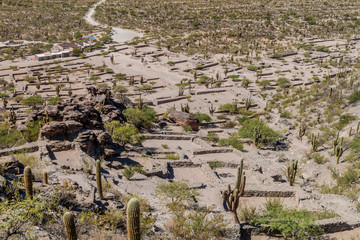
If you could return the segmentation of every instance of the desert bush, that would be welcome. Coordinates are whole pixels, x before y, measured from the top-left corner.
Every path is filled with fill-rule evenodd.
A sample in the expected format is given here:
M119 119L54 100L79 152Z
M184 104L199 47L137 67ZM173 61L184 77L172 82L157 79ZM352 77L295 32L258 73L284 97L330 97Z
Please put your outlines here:
M327 159L322 155L319 153L316 152L311 155L311 156L315 163L320 164L322 164L328 161L328 159Z
M233 135L227 138L223 138L218 141L219 146L231 146L241 151L243 150L243 146L242 142L237 135Z
M121 123L117 121L111 121L113 122L103 124L106 130L107 130L114 140L120 143L120 145L124 146L127 144L136 145L141 144L144 139L143 135L142 135L136 127L131 124L125 123L127 124L121 125Z
M227 112L231 114L235 114L239 113L239 110L236 103L228 103L224 104L220 106L219 105L218 111L220 111Z
M153 108L144 107L143 109L133 108L129 108L123 111L123 114L127 122L132 124L133 125L138 128L150 129L155 121L156 119L156 114Z
M40 95L33 95L35 96L31 96L22 100L21 103L22 105L34 108L38 107L42 105L43 105L44 101Z
M239 130L238 133L241 139L242 138L253 138L254 132L255 132L254 128L258 128L262 136L262 142L265 143L273 143L277 141L281 136L281 134L276 131L272 129L263 122L260 120L253 120L249 119L244 122L242 126Z
M224 162L220 161L211 161L209 162L208 163L210 168L213 169L224 167Z
M286 238L303 239L308 239L312 237L319 237L323 232L322 228L313 222L320 219L319 215L310 212L306 210L286 209L278 199L269 199L265 205L265 212L263 213L253 221L256 225L261 224L269 226L269 232L278 231ZM320 216L323 217L328 217L326 216Z
M123 176L128 180L129 180L133 177L136 172L135 168L132 166L127 166L123 171Z
M258 67L253 65L249 65L248 67L247 65L247 69L251 71L257 71L259 68Z
M360 99L360 91L356 91L350 95L348 99L349 101L349 103L355 103L359 101Z
M180 158L180 156L179 155L170 153L171 154L166 154L165 157L165 159L170 160L179 160Z
M174 182L166 183L159 183L157 186L156 190L156 194L162 199L169 204L173 204L177 205L186 203L187 202L192 202L194 196L198 196L200 194L194 189L190 189L188 183L184 181L172 181Z
M192 113L192 115L194 115L199 121L201 123L205 121L206 122L211 122L211 117L207 114L198 112L196 113Z
M14 146L23 144L25 141L22 136L21 132L15 129L11 129L9 123L4 123L0 124L0 149L9 148Z
M211 142L216 142L220 139L219 138L216 133L212 132L208 132L207 137Z
M49 98L47 101L49 105L57 105L58 103L63 102L62 98L61 98L57 96L55 97Z

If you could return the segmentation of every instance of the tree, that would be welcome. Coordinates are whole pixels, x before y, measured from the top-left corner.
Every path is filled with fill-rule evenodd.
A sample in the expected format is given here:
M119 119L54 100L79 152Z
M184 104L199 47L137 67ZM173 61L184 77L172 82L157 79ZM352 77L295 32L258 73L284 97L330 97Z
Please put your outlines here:
M129 108L125 110L124 110L123 114L125 117L127 122L134 125L135 127L139 128L150 129L152 126L156 118L156 114L154 110L151 108L147 108L147 107L142 109L134 108Z
M124 146L128 143L132 145L140 144L144 139L137 128L134 126L130 124L121 125L119 121L113 121L104 125L106 129L111 135L114 140L120 143L120 145Z
M22 105L34 108L34 109L39 106L41 106L44 102L44 101L40 95L33 95L35 96L31 96L22 100L21 103Z
M82 54L82 50L78 48L74 48L72 52L72 55L76 57L78 57Z

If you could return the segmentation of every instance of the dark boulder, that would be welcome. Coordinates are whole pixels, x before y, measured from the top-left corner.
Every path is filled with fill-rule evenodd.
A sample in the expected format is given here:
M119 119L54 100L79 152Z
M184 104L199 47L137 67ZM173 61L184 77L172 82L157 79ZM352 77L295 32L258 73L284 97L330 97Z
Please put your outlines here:
M168 117L171 121L176 123L182 126L189 126L193 129L192 130L196 131L200 128L199 127L200 124L198 119L192 115L188 113L174 110L168 114Z

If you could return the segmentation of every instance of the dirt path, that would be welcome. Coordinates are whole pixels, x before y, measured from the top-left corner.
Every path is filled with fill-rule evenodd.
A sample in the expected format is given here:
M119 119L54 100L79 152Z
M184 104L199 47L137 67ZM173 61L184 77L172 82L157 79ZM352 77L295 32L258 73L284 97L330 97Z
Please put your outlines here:
M112 36L113 40L120 43L132 40L135 37L141 37L142 35L141 33L131 30L124 29L116 27L112 27L114 35ZM109 27L106 25L104 25L95 20L93 17L96 7L105 2L107 0L100 0L100 1L93 5L85 15L84 18L87 23L94 26Z

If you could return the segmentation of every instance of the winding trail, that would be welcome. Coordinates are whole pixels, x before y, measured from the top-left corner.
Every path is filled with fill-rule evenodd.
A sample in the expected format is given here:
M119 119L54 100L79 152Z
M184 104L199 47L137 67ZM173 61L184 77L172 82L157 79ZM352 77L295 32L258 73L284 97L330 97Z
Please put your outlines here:
M114 34L112 37L114 41L121 43L126 42L131 40L135 37L140 37L143 35L142 34L136 31L125 29L124 29L117 27L112 27L112 31ZM96 7L105 2L107 0L100 0L90 8L84 17L85 21L89 24L94 26L107 27L109 26L100 23L93 18L93 16L95 12Z

